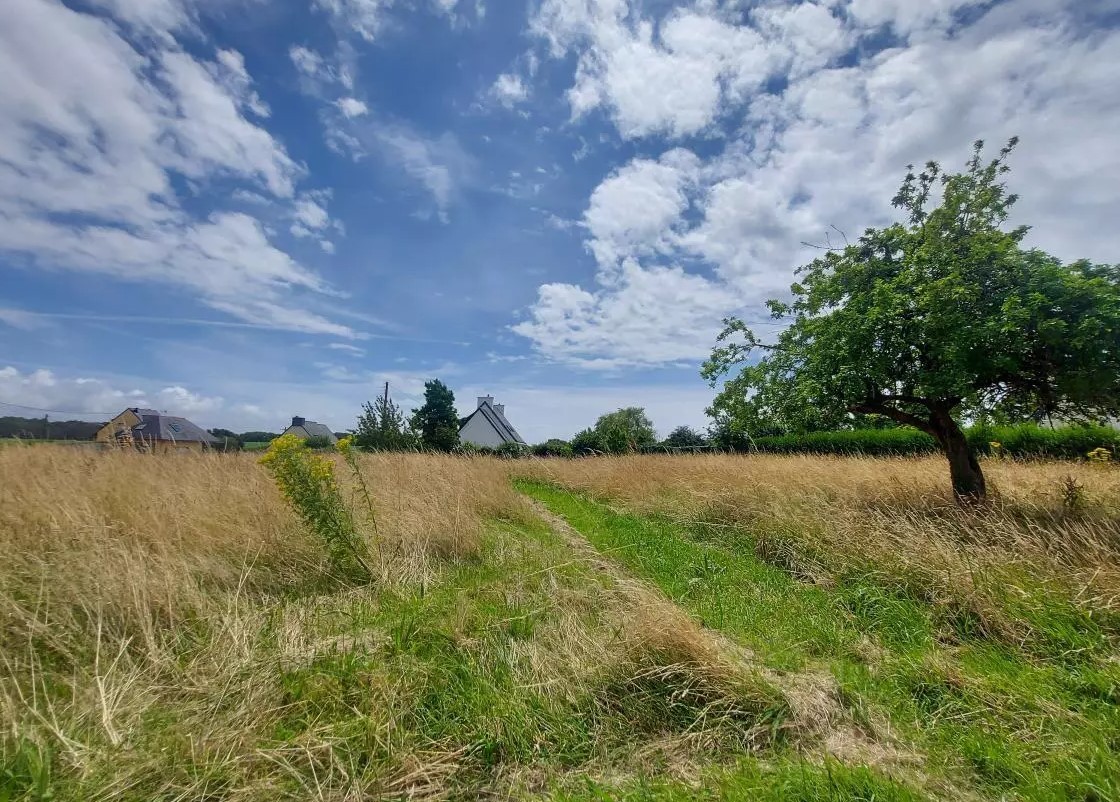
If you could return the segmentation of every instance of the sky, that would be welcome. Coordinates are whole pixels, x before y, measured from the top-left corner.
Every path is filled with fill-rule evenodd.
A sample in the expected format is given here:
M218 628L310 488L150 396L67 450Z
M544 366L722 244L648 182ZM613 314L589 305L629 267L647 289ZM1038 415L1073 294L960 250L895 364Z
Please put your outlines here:
M214 428L280 431L295 414L345 430L385 382L405 409L419 405L425 379L439 377L454 390L461 414L474 409L476 395L494 394L526 441L568 436L618 406L644 406L662 435L681 423L701 427L713 392L698 374L726 315L739 315L767 330L764 300L786 294L795 269L826 247L895 219L889 202L910 162L962 167L976 138L997 146L1019 135L1008 181L1021 197L1011 222L1032 225L1029 243L1067 259L1120 260L1120 0L274 0L4 0L0 5L0 405L0 413L103 419L127 406L152 406Z

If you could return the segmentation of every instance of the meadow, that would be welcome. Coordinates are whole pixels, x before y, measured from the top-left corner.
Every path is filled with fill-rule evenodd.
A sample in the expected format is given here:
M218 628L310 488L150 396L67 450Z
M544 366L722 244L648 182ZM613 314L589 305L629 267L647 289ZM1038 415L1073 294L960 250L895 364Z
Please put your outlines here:
M285 500L257 454L202 454L162 458L41 446L0 451L0 799L324 799L1111 800L1120 795L1120 469L1105 463L985 461L995 498L984 510L959 510L949 498L943 459L790 455L611 457L563 460L393 454L356 454L360 484L339 455L328 458L372 570L363 582L339 570L321 541Z

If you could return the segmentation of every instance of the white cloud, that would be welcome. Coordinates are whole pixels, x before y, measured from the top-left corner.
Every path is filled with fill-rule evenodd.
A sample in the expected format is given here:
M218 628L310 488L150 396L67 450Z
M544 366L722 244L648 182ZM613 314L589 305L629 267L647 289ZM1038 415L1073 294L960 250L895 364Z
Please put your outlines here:
M491 96L499 103L507 108L512 108L529 98L529 89L519 75L511 73L502 73L495 81L490 91Z
M268 112L252 88L240 54L221 50L212 61L197 60L168 38L141 53L107 20L73 11L60 4L13 0L0 5L0 191L0 251L24 255L42 269L67 269L103 273L121 280L159 282L188 290L209 305L244 320L294 326L306 331L349 330L298 309L286 314L285 301L292 289L326 293L324 280L272 245L261 222L247 213L216 210L204 218L183 209L171 177L186 176L201 190L213 181L235 181L271 196L272 203L286 204L303 173L276 139L243 115ZM238 300L248 297L258 301L242 306Z
M677 223L689 204L687 190L697 177L701 161L684 148L666 152L659 160L635 159L603 181L593 192L585 216L585 224L592 237L591 248L602 268L610 271L623 257L661 252L669 248Z
M365 350L349 343L339 342L328 343L328 348L334 350L342 351L356 357L365 356Z
M549 42L553 56L575 51L579 54L574 83L567 95L575 119L599 107L606 107L623 137L643 137L659 134L680 137L707 132L729 106L742 101L769 77L783 71L794 75L824 64L844 53L851 42L841 23L826 4L802 3L792 7L762 6L751 12L752 24L732 24L714 12L678 9L657 23L642 16L640 6L621 0L545 0L531 23L532 31Z
M331 16L337 23L346 27L367 41L373 41L386 23L385 13L393 4L393 0L315 0L314 5Z
M589 246L598 260L597 288L547 283L525 322L513 327L548 358L589 367L647 365L704 358L712 346L713 326L731 309L762 312L762 302L788 288L794 268L820 253L802 243L834 243L896 218L889 204L907 163L937 159L953 170L962 167L974 138L986 138L994 150L1014 134L1023 140L1012 158L1011 189L1022 194L1013 221L1034 225L1029 241L1067 259L1086 257L1110 263L1120 245L1113 223L1120 210L1114 188L1120 183L1120 153L1112 141L1120 119L1120 32L1076 19L1073 3L1000 3L964 25L949 26L952 11L969 3L857 2L849 17L818 4L756 6L748 19L765 57L736 77L729 65L744 65L746 55L720 49L721 34L696 35L733 28L715 12L671 12L657 28L660 40L624 0L546 0L535 26L555 51L578 54L573 94L610 109L620 137L660 130L670 134L697 131L732 108L741 108L743 125L725 129L723 147L671 151L657 160L640 156L604 179L591 195L584 217ZM727 58L719 72L720 104L686 119L684 109L632 113L610 72L620 53L647 44L654 58ZM851 64L835 58L881 24L909 37L907 45L881 50L872 45ZM778 90L762 86L759 76L782 75Z
M372 42L391 24L390 12L395 6L414 7L418 4L413 0L321 0L314 0L314 7L328 14L339 31L352 33L368 42ZM453 22L460 23L466 20L455 13L462 0L429 0L428 7L440 13ZM476 17L480 19L484 16L484 8L480 1L476 6Z
M9 404L26 406L25 415L35 415L40 410L50 410L82 417L114 415L127 407L138 406L152 407L185 416L201 413L212 413L223 408L223 400L219 397L204 396L177 385L156 389L122 388L102 379L85 377L64 378L45 368L24 374L13 366L0 368L0 394Z
M305 196L294 203L294 218L309 229L320 230L328 226L330 218L325 207L313 197Z
M344 97L334 102L345 117L350 118L359 117L367 114L369 110L366 104L362 101L352 97Z
M547 358L589 369L608 370L637 365L653 365L694 360L697 354L709 349L718 330L720 318L734 310L736 299L724 286L676 267L640 267L634 260L626 260L610 288L593 293L571 284L543 284L529 319L513 326L511 330L532 340L538 352Z

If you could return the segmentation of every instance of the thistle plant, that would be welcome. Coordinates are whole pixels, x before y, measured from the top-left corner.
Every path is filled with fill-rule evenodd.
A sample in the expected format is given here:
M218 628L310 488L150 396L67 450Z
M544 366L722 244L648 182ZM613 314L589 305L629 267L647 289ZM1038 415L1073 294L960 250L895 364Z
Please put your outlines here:
M269 470L283 495L297 512L306 526L325 544L332 565L343 575L362 574L367 581L374 577L366 559L366 544L354 525L353 517L343 498L334 474L334 466L329 458L312 452L301 439L294 435L285 435L273 440L260 462Z

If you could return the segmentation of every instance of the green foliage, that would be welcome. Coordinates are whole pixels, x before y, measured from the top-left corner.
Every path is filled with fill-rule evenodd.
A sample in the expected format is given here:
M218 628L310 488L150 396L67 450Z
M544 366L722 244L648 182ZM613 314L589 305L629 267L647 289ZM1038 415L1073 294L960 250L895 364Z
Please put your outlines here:
M215 449L224 452L239 451L243 449L243 443L238 435L231 431L226 429L217 428L208 430L208 432L220 441L212 447Z
M906 219L882 229L867 229L857 242L825 254L797 271L800 280L791 286L792 301L769 301L772 317L789 324L772 344L764 344L741 319L730 318L702 372L711 382L730 376L710 410L714 417L741 421L747 432L758 423L778 424L787 433L843 428L853 414L878 414L932 435L949 458L957 497L984 497L983 479L954 418L963 412L1097 418L1120 413L1120 268L1081 261L1066 265L1045 253L1020 247L1027 228L1003 229L1015 197L1001 183L1015 139L992 161L983 164L979 141L964 173L947 174L931 161L920 174L908 173L894 201Z
M598 433L593 429L584 429L577 433L572 439L570 444L574 455L585 455L604 452L606 447Z
M527 456L529 452L528 447L522 444L514 442L506 442L498 446L494 451L497 456L509 459L514 459Z
M532 447L532 455L542 457L571 457L574 452L572 444L562 439L552 438L543 443L538 444Z
M681 449L700 448L708 445L708 440L703 433L697 431L686 425L682 425L673 430L665 440L660 444L668 448Z
M418 433L423 447L435 451L450 452L459 445L459 421L454 405L454 396L451 390L438 379L425 382L425 397L424 404L414 412L411 424L414 431Z
M1000 455L1024 458L1086 459L1091 451L1098 448L1114 449L1120 446L1120 431L1108 426L1091 425L1050 428L1027 424L1015 426L975 426L964 431L970 447L976 454L992 454L994 443L998 443ZM773 453L807 453L845 455L885 456L930 454L939 451L938 444L931 436L911 428L865 429L793 434L755 438L752 445L759 451ZM751 448L748 442L744 450Z
M311 450L326 450L331 449L335 446L330 437L323 435L314 435L303 440L304 446Z
M260 431L250 431L241 433L238 437L244 443L268 443L277 438L279 433Z
M391 399L380 395L372 405L366 401L354 432L353 445L363 451L405 451L415 449L418 445L418 440L406 421L399 407Z
M357 529L352 515L344 500L334 475L333 463L326 457L312 453L305 442L295 435L288 434L275 439L260 461L273 476L281 492L300 516L307 528L323 542L333 566L341 575L369 580L373 577L366 559L367 551L366 543Z
M629 407L602 415L597 421L592 431L593 437L586 436L584 431L579 433L573 439L573 449L579 452L594 450L617 454L636 452L656 444L656 434L652 423L646 415L644 409L639 407Z
M16 416L0 416L0 438L17 438L29 440L91 440L104 423L72 420L64 421L51 420L46 417L31 418Z

